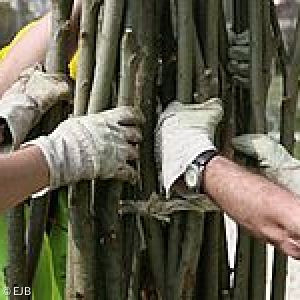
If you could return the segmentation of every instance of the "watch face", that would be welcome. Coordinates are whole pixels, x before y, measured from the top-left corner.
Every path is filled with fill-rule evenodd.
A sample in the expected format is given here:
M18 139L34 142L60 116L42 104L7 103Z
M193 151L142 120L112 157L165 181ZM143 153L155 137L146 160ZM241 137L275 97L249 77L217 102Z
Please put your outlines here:
M188 167L185 173L185 182L188 188L193 188L197 187L198 183L199 175L199 171L198 167L192 164L193 165L188 166Z

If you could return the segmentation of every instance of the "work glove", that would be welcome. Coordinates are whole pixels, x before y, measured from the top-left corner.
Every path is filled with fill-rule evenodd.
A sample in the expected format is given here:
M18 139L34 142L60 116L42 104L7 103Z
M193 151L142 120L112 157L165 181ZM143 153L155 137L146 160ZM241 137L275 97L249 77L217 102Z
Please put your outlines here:
M5 92L0 102L0 120L7 125L11 139L13 149L17 149L25 139L30 130L38 123L44 113L47 111L56 103L63 100L70 101L71 97L71 89L66 76L62 74L47 74L42 71L41 65L37 65L24 71L10 89ZM4 140L3 143L7 144L8 142Z
M229 34L229 54L228 52L229 59L229 63L228 68L234 79L243 84L248 84L250 79L250 59L251 55L250 44L250 34L248 30L236 35L234 32L230 31Z
M206 151L215 149L214 140L215 129L222 117L223 112L221 99L213 98L201 104L192 104L188 105L177 102L172 102L161 115L158 122L156 130L156 147L155 145L157 163L160 174L161 184L165 191L168 198L170 195L170 190L172 186L181 175L185 172L187 168L198 155Z
M138 111L129 107L120 107L102 113L79 117L74 117L62 122L49 136L42 136L25 144L24 146L35 145L39 147L44 155L49 167L50 177L50 189L55 189L61 186L85 179L88 180L97 177L104 180L113 178L126 181L135 182L137 178L137 172L129 163L138 159L138 152L136 146L141 140L141 135L139 127L143 121L143 115Z
M233 145L235 149L244 154L258 160L262 173L266 175L271 180L285 187L300 196L300 161L294 158L287 152L285 148L270 137L262 134L248 134L233 138Z
M250 83L251 59L250 30L247 30L241 33L237 34L229 30L228 34L229 38L229 45L228 56L229 60L228 69L231 74L233 79L239 83L247 87ZM270 67L273 55L273 53L269 53L270 55L265 58L264 67L264 76L266 80L266 85L269 86L271 80L271 76ZM272 39L268 42L272 43Z

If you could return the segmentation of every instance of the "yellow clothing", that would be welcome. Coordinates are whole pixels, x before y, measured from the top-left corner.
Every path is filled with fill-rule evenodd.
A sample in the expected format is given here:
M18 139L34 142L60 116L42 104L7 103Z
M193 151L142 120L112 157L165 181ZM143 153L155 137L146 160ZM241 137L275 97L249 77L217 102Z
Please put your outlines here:
M6 56L11 49L20 39L29 29L35 25L37 21L33 21L21 29L16 35L9 45L6 46L0 50L0 61Z
M78 50L77 50L69 64L69 71L70 77L74 80L76 79L77 63L79 54Z

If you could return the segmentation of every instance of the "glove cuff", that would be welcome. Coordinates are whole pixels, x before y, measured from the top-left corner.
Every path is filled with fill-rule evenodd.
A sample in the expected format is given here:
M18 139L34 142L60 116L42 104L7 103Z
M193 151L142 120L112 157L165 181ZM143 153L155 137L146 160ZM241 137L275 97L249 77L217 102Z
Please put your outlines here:
M51 140L48 136L42 136L34 140L28 142L24 144L25 148L27 146L34 145L39 147L43 154L46 160L49 170L49 179L50 177L49 187L52 191L60 186L65 184L65 182L64 177L61 171L62 169L66 169L63 167L64 161L64 153L57 152Z
M71 90L65 75L57 74L47 74L42 71L40 65L33 66L35 67L27 69L20 75L18 79L6 93L5 93L0 101L0 118L5 121L10 131L12 139L12 148L14 149L18 148L25 139L30 130L39 122L43 114L58 101L69 100L71 95ZM4 144L9 142L4 140Z
M85 150L87 147L84 137L79 136L78 132L73 131L67 126L62 126L67 123L62 123L53 133L47 136L42 136L34 140L28 142L24 145L35 145L40 148L47 162L49 168L50 180L49 188L52 190L64 185L67 185L73 182L85 179L90 179L94 174L93 160L87 155L85 155Z
M0 118L4 120L8 127L12 138L11 145L13 149L17 149L24 140L29 132L33 127L41 118L41 113L38 108L38 106L34 99L24 94L15 93L13 94L9 94L4 97L4 99L0 100ZM4 141L4 145L8 143L8 141Z
M161 147L163 155L162 156L162 184L166 192L167 197L171 196L170 195L170 190L173 185L178 179L178 178L184 174L187 168L195 159L199 155L207 151L212 150L216 150L216 148L206 134L201 134L201 132L196 132L196 134L192 132L186 132L182 131L175 136L179 139L170 142L162 143L162 147ZM166 145L172 145L172 147L166 147ZM170 136L171 140L173 138Z

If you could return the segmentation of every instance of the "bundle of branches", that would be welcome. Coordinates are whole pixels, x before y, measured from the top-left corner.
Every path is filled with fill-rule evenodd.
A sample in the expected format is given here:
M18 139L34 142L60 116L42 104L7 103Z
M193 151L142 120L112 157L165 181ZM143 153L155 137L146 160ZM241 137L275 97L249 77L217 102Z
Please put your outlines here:
M160 189L155 165L153 133L156 125L157 113L175 99L183 103L200 103L212 97L222 97L225 109L225 116L219 141L220 147L227 156L232 155L228 141L235 132L234 123L239 132L251 131L263 132L265 128L264 118L267 81L264 72L268 67L266 37L270 34L271 24L269 12L273 12L271 2L249 1L248 6L241 7L240 1L234 1L236 34L249 28L251 32L251 64L246 85L233 79L228 69L228 46L226 26L222 0L84 0L82 4L82 13L79 38L79 54L73 114L77 116L101 111L121 105L139 106L147 119L143 131L143 142L140 147L140 161L136 167L140 173L138 185L132 186L112 180L106 181L80 182L69 187L69 213L66 299L210 299L263 299L265 291L265 246L251 240L245 232L240 235L237 269L234 290L229 283L230 272L228 265L224 222L222 213L215 209L203 208L199 210L173 211L167 224L149 215L131 214L120 214L120 203L143 201L147 204L158 197ZM55 55L49 53L48 70L66 72L65 46L68 20L72 1L53 1L53 34ZM24 246L24 223L23 208L19 207L13 214L13 228L18 227L19 235L11 231L12 241L18 239L18 246L13 245L11 261L22 257ZM292 66L285 68L286 86L290 85L293 108L295 97L295 71ZM33 215L39 215L40 228L44 228L48 205L45 199ZM30 238L28 252L31 282L38 257L30 249L34 238ZM14 279L10 274L11 286L16 282L26 285L25 273ZM248 128L240 128L239 118L235 123L236 114L245 116ZM41 245L43 230L31 231L30 237L38 236ZM280 59L285 62L282 42L279 40ZM283 136L290 136L290 129L282 128ZM276 35L278 27L273 16L273 29ZM288 113L291 108L289 104L283 109ZM246 116L251 106L251 119ZM21 267L26 271L25 260ZM12 274L19 272L20 266ZM284 143L291 143L289 138Z

